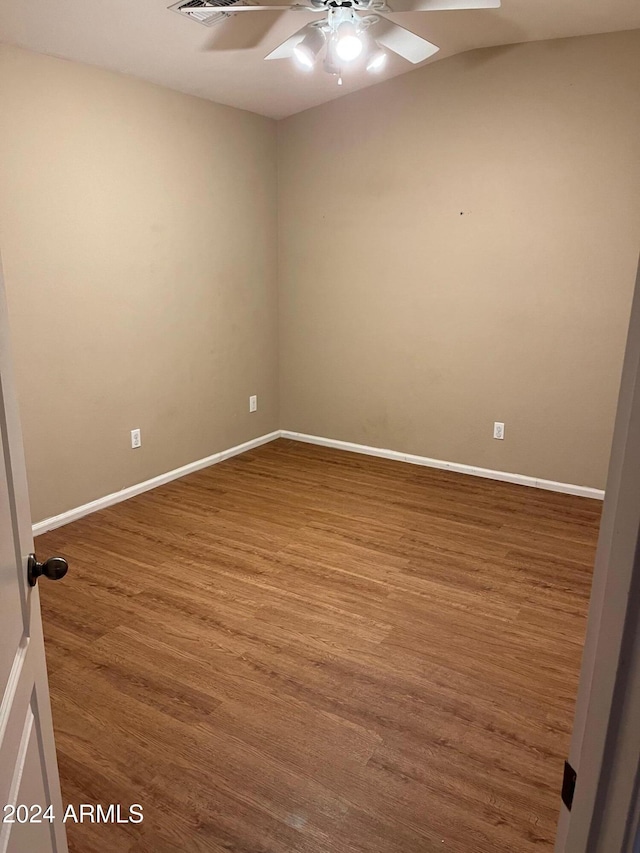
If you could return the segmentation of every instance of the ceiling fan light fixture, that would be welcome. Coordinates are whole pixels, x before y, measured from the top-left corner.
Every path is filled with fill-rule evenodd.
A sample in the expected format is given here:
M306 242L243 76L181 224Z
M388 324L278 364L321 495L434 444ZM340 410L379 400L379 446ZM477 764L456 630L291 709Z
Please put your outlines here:
M331 54L332 53L327 53L323 63L323 68L326 73L336 76L341 74L341 69L340 64L336 61L336 57Z
M337 39L335 33L330 33L327 39L327 48L323 63L323 68L326 73L335 76L339 76L341 73L341 62L336 52L336 47Z
M381 71L386 64L387 59L387 55L385 51L379 48L368 58L366 66L366 71L375 73Z
M308 71L312 70L314 66L319 53L324 45L324 37L321 31L317 28L313 28L304 38L302 41L293 48L293 54L300 67Z
M356 26L352 22L348 21L339 25L336 33L337 37L335 48L337 55L342 61L349 62L358 58L362 52L364 46L362 40L358 34Z
M293 50L294 57L300 67L304 70L312 70L314 66L314 60L307 50L300 46L296 46Z

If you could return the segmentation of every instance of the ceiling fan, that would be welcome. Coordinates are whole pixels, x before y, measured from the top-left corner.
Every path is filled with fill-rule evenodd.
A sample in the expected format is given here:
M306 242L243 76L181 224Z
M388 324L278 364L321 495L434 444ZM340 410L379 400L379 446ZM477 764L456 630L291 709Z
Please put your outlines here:
M296 2L285 5L254 5L249 3L212 0L201 5L205 8L218 9L224 4L228 13L293 10L315 13L320 18L305 25L266 56L266 60L293 58L301 69L311 71L320 59L326 72L337 77L341 86L343 69L363 60L367 72L380 72L386 63L388 49L415 64L424 61L438 51L438 47L397 22L395 16L402 13L415 12L499 8L502 0L309 0L305 3Z

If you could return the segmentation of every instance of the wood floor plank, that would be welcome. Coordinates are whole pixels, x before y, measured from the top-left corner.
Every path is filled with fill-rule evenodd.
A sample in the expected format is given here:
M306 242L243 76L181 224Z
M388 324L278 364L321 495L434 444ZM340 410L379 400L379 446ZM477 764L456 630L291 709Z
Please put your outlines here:
M64 797L68 802L143 803L146 818L141 825L67 824L72 853L229 853L551 853L558 810L562 763L568 751L601 505L596 501L280 440L45 534L37 540L39 556L60 553L70 559L70 573L61 584L40 583L52 700Z

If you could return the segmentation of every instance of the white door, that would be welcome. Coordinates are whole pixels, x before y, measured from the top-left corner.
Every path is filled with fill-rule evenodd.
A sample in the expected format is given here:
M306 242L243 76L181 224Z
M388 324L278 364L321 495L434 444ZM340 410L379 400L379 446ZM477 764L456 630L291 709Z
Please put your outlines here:
M33 544L21 434L11 371L6 301L0 263L0 698L0 853L67 853L49 697L38 591L37 585L31 588L27 576L28 557L33 550Z
M568 774L575 786L574 798L562 805L555 850L559 853L640 853L640 268L639 264L628 335L594 575L588 624L569 760L573 773Z

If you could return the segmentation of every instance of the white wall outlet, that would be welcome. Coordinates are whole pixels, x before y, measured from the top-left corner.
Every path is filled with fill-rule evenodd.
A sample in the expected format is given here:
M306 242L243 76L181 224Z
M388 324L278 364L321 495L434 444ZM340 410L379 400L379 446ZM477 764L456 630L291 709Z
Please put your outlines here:
M257 395L252 395L249 399L249 412L252 413L257 411Z
M135 449L141 447L141 429L132 429L131 432L131 448Z
M505 427L504 423L498 422L494 422L493 437L495 439L501 440L504 439Z

